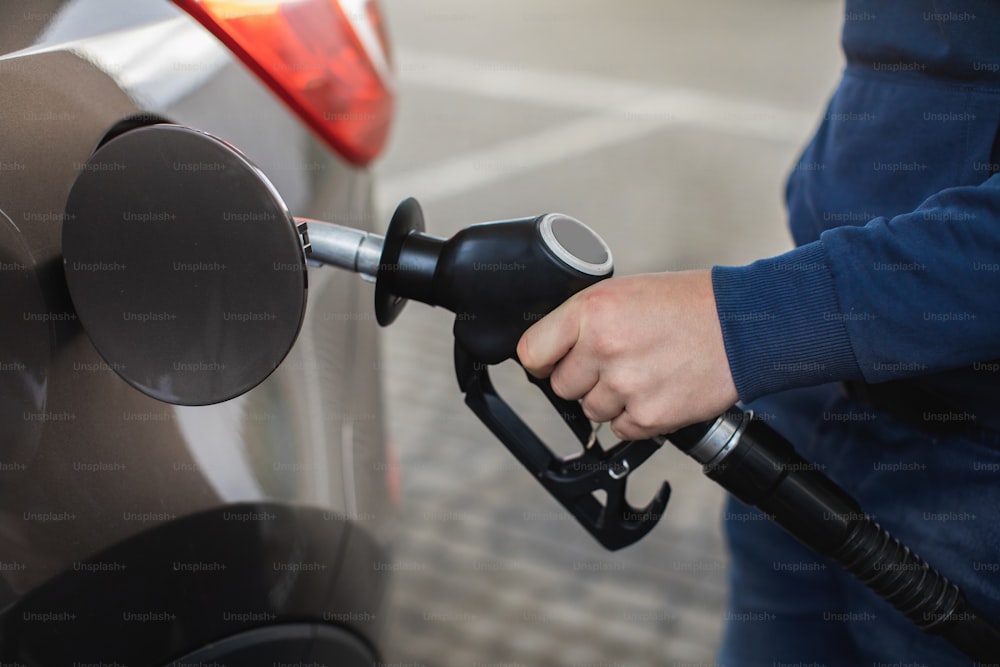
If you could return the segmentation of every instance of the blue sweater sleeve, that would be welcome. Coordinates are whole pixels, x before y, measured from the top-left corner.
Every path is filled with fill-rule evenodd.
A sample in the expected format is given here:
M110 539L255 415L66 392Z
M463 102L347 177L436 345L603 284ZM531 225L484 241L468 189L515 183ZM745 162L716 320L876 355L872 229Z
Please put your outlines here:
M954 187L932 196L912 212L889 219L877 217L862 227L844 226L825 231L819 239L784 254L741 267L714 267L713 285L729 363L740 398L745 402L781 390L839 380L863 380L873 383L938 372L1000 357L1000 177L999 173L978 186Z

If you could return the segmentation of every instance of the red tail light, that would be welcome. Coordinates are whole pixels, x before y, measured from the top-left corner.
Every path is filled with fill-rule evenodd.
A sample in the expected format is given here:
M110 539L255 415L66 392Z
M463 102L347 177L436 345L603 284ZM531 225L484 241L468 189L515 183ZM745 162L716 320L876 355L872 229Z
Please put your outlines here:
M383 22L376 0L173 0L182 8L204 25L226 45L332 147L353 163L363 165L375 158L383 148L391 121L393 106L393 92L390 56Z

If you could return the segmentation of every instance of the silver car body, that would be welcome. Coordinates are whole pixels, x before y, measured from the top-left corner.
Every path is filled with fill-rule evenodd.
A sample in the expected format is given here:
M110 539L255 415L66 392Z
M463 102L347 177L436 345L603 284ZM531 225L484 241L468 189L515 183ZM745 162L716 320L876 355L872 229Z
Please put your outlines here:
M186 407L161 404L130 387L99 356L78 323L62 276L60 234L66 196L83 162L108 135L163 119L210 132L238 147L269 176L294 214L365 228L373 228L371 173L345 163L315 138L281 102L196 21L165 0L69 0L65 2L4 2L0 7L0 285L0 608L8 614L66 573L95 571L100 555L116 545L208 512L264 532L281 519L260 508L304 508L320 514L337 538L339 552L319 576L294 559L265 563L278 574L269 587L278 607L296 617L293 604L280 605L281 587L310 586L309 575L325 592L324 621L376 646L381 640L387 550L386 520L391 510L379 377L378 351L370 285L330 268L309 269L309 304L300 334L289 356L266 381L243 396L214 406ZM16 625L0 624L0 657L22 655L2 652L31 624L23 612ZM252 621L231 626L234 633L255 625Z

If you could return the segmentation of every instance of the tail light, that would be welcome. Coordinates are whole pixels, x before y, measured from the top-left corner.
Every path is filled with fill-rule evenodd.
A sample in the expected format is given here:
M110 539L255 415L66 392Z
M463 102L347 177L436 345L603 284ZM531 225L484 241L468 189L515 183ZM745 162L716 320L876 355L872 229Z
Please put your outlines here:
M382 17L376 0L173 0L176 4L194 17L227 46L333 148L354 164L365 165L380 153L387 137L393 110L393 90L390 54Z

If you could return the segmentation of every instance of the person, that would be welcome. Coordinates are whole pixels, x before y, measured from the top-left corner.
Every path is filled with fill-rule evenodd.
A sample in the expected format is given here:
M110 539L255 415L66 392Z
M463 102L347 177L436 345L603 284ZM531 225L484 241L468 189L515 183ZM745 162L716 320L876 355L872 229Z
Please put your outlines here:
M516 350L525 369L540 377L549 376L556 395L581 401L586 415L595 422L608 422L619 439L642 439L716 416L738 400L751 407L860 502L868 513L963 588L971 603L1000 622L1000 182L1000 3L977 0L847 0L842 42L847 65L821 123L787 182L786 199L795 250L744 266L610 278L575 295L525 332ZM791 665L971 665L942 638L928 636L836 565L814 555L752 509L730 500L723 520L730 551L730 603L718 662L727 667Z

